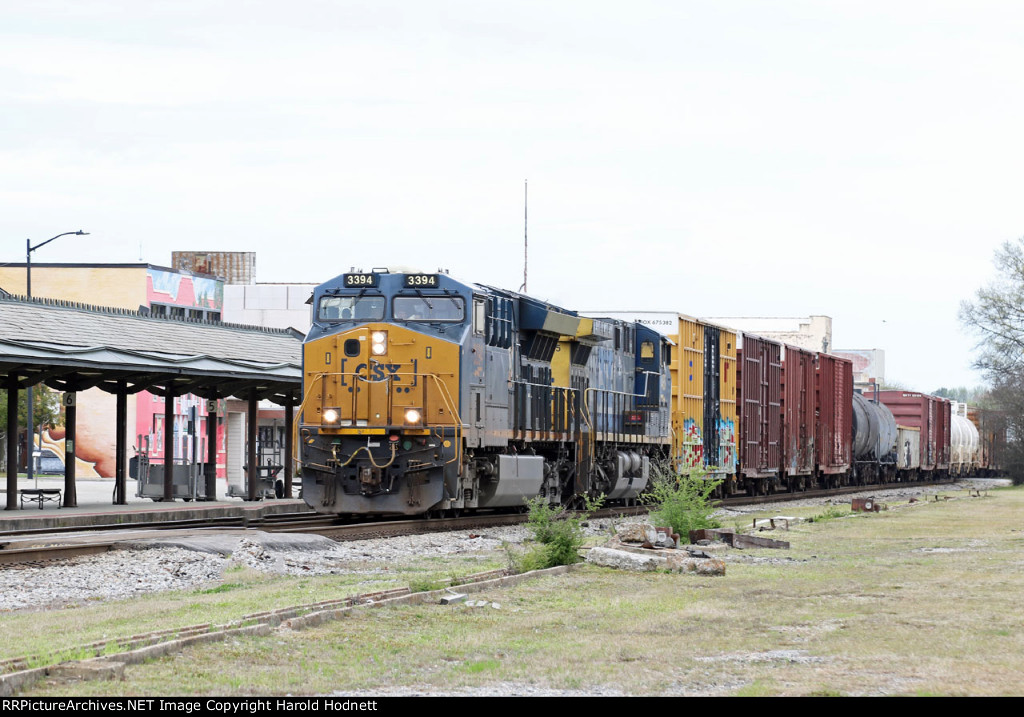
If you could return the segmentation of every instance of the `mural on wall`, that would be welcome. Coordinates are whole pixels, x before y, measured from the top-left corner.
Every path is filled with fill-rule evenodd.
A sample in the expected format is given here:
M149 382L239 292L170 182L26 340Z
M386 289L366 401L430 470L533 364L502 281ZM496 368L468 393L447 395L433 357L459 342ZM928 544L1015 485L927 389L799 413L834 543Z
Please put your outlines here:
M39 436L34 436L36 446L41 452L38 467L38 473L42 475L53 474L64 474L65 458L65 432L62 428L44 431L41 440ZM97 463L84 460L76 454L75 458L76 474L76 479L101 477L96 468Z
M77 392L78 399L76 460L80 477L97 477L110 478L116 474L116 397L97 388ZM65 433L65 427L49 428L50 440L62 443ZM63 460L63 448L61 448L61 460ZM83 469L83 464L88 464L87 468ZM129 436L129 445L133 444Z
M147 271L147 300L149 304L168 304L187 307L199 307L210 310L221 311L223 304L223 282L216 279L205 278L149 267Z
M147 300L149 304L169 305L220 312L223 306L223 282L217 279L200 277L175 271L162 270L152 266L147 269ZM205 460L206 413L205 400L190 394L175 398L175 417L173 431L176 461L196 459ZM138 393L136 416L136 438L147 443L150 456L158 462L163 462L163 439L164 399L147 391ZM191 407L197 408L199 420L194 429L198 433L200 450L198 456L192 456L196 449L191 436L187 434L188 414ZM218 474L223 474L223 449L218 452ZM218 425L218 445L223 446L223 427Z

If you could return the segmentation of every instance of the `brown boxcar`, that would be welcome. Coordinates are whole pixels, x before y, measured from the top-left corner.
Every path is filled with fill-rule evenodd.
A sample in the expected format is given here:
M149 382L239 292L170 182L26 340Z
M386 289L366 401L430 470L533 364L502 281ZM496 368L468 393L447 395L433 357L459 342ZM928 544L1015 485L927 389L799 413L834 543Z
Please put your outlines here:
M898 390L884 390L879 392L879 400L891 410L898 426L909 426L921 429L920 450L921 454L920 469L927 472L935 471L940 472L948 471L950 459L950 441L951 407L949 400L918 392Z
M737 474L746 480L755 482L762 492L768 484L767 479L775 479L779 474L781 459L781 343L750 334L742 334L742 348L737 352L738 380L737 403L740 413L740 435L737 441L739 463ZM746 490L751 491L752 486L748 485Z
M936 434L938 439L936 456L937 464L937 470L945 472L949 471L951 463L952 402L948 399L933 397L937 399L936 412Z
M852 362L829 354L819 353L816 377L817 433L815 446L817 470L826 483L835 483L836 479L825 476L838 476L849 473L852 463L852 405L853 385Z
M782 369L782 475L787 484L798 483L803 481L787 479L813 475L815 466L814 446L816 427L815 379L816 371L816 357L815 353L787 344L784 348L784 358Z
M971 407L967 408L967 417L977 428L979 435L978 466L979 473L984 476L992 476L1001 474L1002 464L1002 455L1006 442L1006 420L1003 412Z

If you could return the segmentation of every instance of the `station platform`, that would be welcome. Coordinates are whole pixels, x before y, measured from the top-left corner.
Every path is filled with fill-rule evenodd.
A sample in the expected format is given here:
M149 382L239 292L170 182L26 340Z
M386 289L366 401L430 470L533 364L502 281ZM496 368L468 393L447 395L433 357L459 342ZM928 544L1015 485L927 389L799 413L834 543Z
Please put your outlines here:
M158 502L134 495L136 480L127 481L127 505L113 505L114 479L78 479L76 483L77 506L70 508L62 506L58 508L56 502L43 502L41 510L37 502L26 499L22 509L20 495L17 510L0 510L0 534L26 530L76 527L85 529L101 525L123 525L127 527L143 527L150 522L177 520L191 520L215 517L238 517L252 521L271 514L304 513L310 510L302 499L269 499L252 502L238 498L222 496L217 501L190 501ZM18 482L19 491L26 489L64 490L64 477L41 477L30 481L21 477ZM0 484L0 505L6 505L6 482ZM223 482L218 482L218 491L224 488Z

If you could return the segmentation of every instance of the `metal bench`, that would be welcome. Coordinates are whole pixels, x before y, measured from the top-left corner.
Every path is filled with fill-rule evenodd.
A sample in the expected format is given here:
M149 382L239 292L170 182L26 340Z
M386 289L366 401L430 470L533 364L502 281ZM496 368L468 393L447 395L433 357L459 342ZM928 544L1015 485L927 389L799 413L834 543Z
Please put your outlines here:
M32 502L37 502L40 510L43 510L43 502L56 502L58 510L61 506L62 498L62 493L60 489L53 488L51 489L24 489L20 490L21 507L24 508L26 499Z

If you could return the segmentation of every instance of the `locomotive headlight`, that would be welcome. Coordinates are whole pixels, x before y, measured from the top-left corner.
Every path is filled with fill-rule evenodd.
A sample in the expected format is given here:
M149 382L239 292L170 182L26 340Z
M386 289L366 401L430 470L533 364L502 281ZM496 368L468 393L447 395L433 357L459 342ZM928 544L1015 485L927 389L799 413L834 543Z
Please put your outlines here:
M375 355L382 355L386 353L387 349L387 333L382 331L376 331L371 334L371 352Z
M406 410L404 416L406 425L418 425L421 423L422 415L419 409L411 408Z
M340 419L340 411L336 408L328 408L323 413L322 418L323 424L337 424Z

